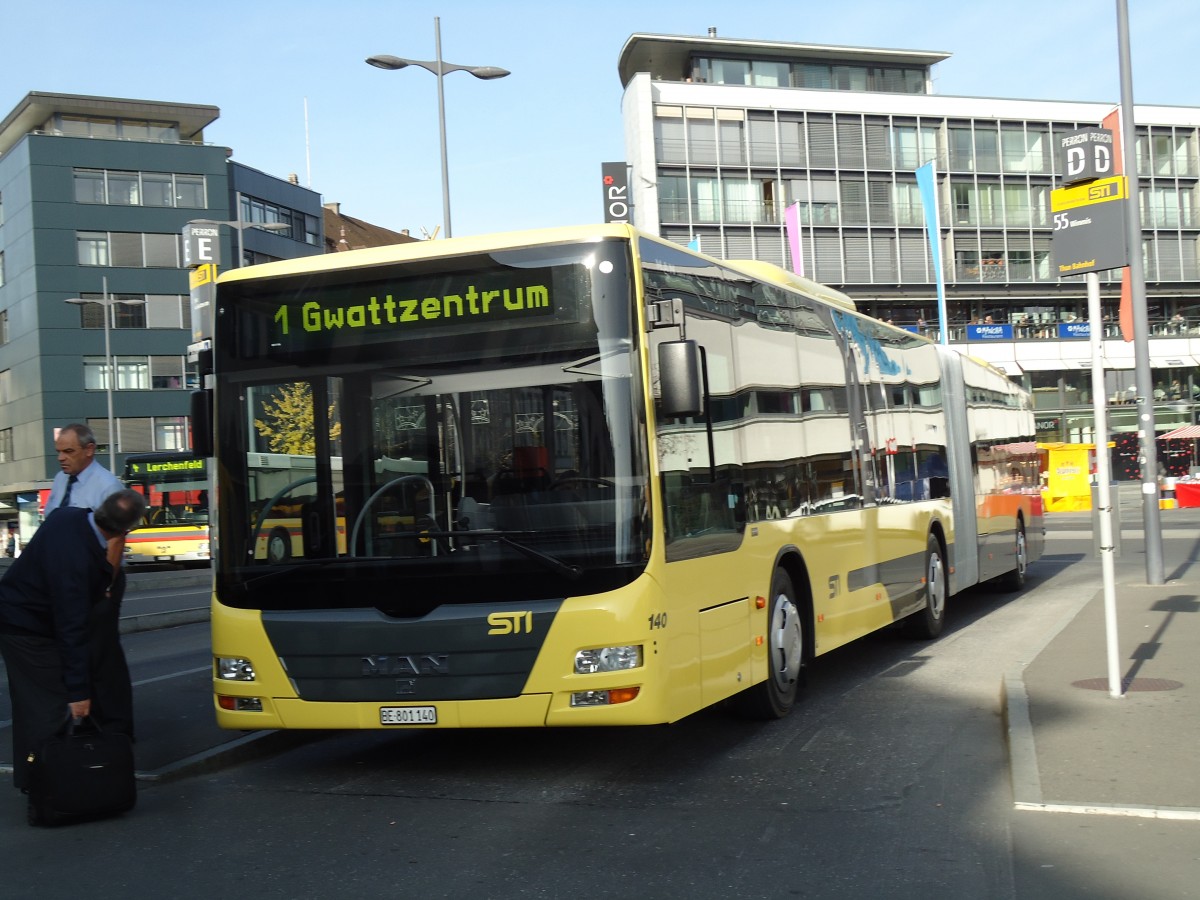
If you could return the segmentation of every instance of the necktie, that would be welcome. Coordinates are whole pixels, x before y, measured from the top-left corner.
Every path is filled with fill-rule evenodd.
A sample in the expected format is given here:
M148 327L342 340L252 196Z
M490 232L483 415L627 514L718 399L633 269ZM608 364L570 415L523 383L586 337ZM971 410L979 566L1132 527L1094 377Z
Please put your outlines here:
M73 474L74 475L69 476L67 486L60 504L60 508L69 506L73 486L78 481L78 476Z

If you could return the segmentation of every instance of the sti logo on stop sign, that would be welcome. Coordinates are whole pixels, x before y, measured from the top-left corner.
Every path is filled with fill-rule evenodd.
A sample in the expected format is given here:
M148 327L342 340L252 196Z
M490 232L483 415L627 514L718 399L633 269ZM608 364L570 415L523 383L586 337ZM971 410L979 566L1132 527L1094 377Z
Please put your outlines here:
M1064 185L1070 185L1085 181L1109 177L1114 174L1114 137L1111 129L1093 128L1062 136L1059 140L1059 161Z

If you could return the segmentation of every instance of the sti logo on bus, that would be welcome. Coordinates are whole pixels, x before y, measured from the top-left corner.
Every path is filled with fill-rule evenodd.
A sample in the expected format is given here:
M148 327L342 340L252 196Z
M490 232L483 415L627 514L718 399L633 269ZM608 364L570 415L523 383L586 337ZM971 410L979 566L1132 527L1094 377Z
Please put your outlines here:
M487 618L487 622L491 627L488 632L489 635L501 635L527 633L532 633L533 611L520 611L518 612L500 612L490 613Z

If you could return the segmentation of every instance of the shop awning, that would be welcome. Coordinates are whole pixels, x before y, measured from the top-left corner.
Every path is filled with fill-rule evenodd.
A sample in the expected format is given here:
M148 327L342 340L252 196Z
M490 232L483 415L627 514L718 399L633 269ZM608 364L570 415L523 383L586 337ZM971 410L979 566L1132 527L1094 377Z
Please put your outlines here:
M1198 364L1196 358L1190 355L1182 354L1174 354L1166 356L1150 356L1150 364L1152 368L1189 368L1194 367Z
M1200 425L1188 425L1174 430L1158 436L1157 440L1189 440L1200 439Z
M1053 359L1022 359L1019 364L1024 371L1049 371L1062 370L1069 367L1061 358L1055 358Z

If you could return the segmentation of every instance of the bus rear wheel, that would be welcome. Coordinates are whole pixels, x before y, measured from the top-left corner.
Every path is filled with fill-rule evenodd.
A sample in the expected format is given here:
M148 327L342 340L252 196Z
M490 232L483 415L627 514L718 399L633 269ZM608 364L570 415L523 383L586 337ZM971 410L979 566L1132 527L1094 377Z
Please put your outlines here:
M768 656L769 674L765 681L746 690L734 698L736 711L747 718L762 719L777 719L786 716L795 704L803 683L806 658L805 626L790 576L783 569L777 569L773 575L770 594L766 640Z
M999 578L1000 587L1004 590L1015 592L1023 589L1025 585L1028 562L1028 556L1024 525L1018 522L1016 530L1014 568Z
M927 548L925 556L924 583L925 607L904 620L905 629L910 636L921 639L933 639L940 635L944 627L947 596L946 574L940 542L935 535L930 534L927 539Z
M291 558L291 537L288 531L281 527L275 527L268 537L266 551L269 564L278 564L286 562Z

